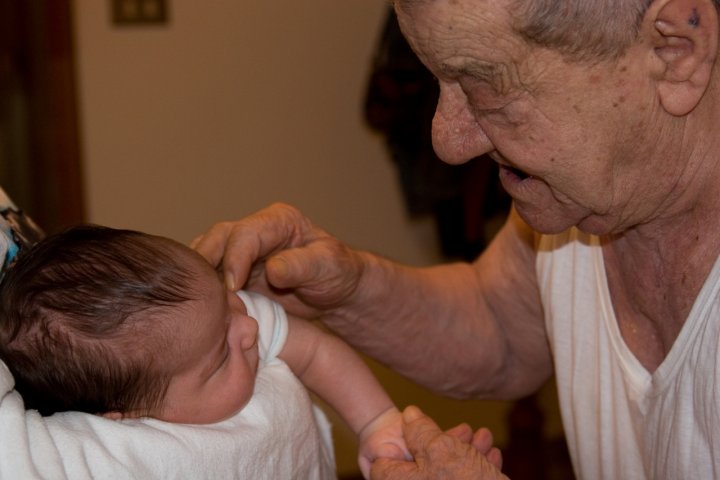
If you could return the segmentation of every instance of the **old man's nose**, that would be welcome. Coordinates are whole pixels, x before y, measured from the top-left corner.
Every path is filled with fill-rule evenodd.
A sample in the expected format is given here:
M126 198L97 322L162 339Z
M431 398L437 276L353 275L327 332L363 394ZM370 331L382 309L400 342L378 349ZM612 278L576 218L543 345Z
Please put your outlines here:
M457 86L450 87L441 87L441 92L432 127L432 134L433 146L439 158L450 164L460 164L494 150L494 146L482 128L477 122L470 109L467 99Z

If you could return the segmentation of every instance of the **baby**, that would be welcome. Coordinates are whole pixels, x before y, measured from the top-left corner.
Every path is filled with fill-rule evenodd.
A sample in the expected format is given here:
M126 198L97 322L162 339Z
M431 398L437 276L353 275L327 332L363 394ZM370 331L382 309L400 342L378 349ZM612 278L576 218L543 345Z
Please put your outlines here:
M333 407L359 437L359 465L366 479L372 462L378 457L411 458L402 437L401 415L362 360L343 342L307 321L287 316L278 305L261 296L246 292L228 292L214 269L193 250L172 240L132 231L84 225L47 238L21 254L0 283L0 357L11 369L27 407L45 415L74 409L115 419L147 417L178 423L216 423L233 416L251 400L257 370L273 362L284 361L303 384Z

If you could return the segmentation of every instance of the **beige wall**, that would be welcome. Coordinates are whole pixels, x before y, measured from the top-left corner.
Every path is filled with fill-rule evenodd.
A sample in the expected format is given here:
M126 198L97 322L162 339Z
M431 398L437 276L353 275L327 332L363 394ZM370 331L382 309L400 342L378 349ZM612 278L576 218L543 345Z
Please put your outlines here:
M170 25L158 28L114 28L109 24L109 1L74 0L85 185L90 222L139 229L187 241L217 220L237 218L279 199L299 206L316 222L349 243L417 266L436 262L436 240L429 222L411 222L405 215L394 169L380 140L364 127L361 110L363 91L374 46L386 8L386 0L243 1L233 0L170 0ZM417 402L447 426L466 419L474 426L490 425L502 443L505 404L440 401L401 379L375 368L401 406ZM337 430L340 473L354 470L353 442L345 430Z

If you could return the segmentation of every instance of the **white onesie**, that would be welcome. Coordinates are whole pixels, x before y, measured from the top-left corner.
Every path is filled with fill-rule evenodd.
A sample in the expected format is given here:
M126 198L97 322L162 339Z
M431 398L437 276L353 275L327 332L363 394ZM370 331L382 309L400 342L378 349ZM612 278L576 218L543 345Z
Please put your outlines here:
M576 475L583 479L720 479L720 261L716 262L670 352L656 371L650 374L629 350L620 333L611 303L599 238L572 229L562 234L542 237L538 250L537 270L549 339L553 354L564 427Z

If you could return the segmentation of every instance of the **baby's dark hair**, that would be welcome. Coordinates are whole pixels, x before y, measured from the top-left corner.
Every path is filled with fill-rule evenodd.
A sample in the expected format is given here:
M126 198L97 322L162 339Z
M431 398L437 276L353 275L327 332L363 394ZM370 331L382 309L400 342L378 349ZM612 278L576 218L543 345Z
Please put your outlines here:
M22 395L28 409L36 409L43 415L70 410L94 413L144 411L157 407L166 393L170 379L160 371L155 361L157 352L165 351L172 346L158 331L169 333L168 317L154 314L165 307L176 306L193 299L193 272L186 262L178 261L182 246L170 240L134 231L87 225L72 228L48 237L22 254L0 283L0 355L14 375L18 392Z

